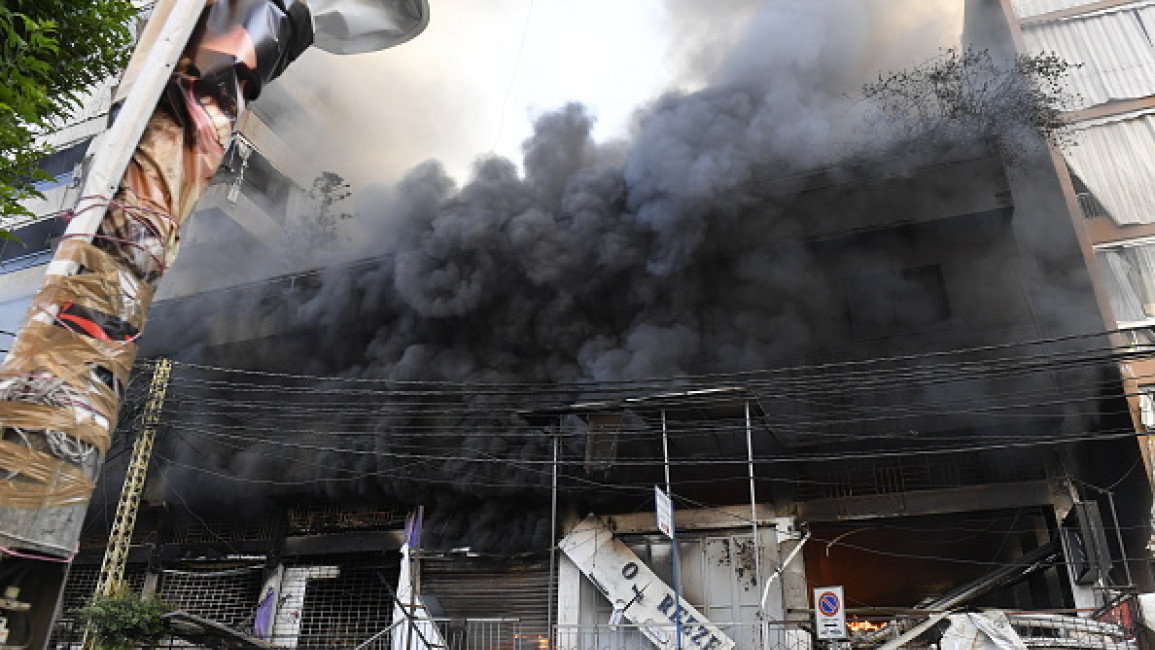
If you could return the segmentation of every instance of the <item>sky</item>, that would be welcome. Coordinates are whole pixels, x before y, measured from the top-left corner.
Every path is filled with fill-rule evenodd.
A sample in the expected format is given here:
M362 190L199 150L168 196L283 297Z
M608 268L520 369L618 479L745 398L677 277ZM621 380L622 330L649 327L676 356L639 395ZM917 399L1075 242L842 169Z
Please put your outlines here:
M691 91L707 84L762 4L755 0L430 0L432 18L426 31L412 41L384 52L349 56L331 55L312 47L276 83L311 95L327 110L324 121L297 114L278 117L277 132L290 134L300 152L319 169L341 172L358 189L374 183L387 183L426 159L439 159L454 177L464 182L476 158L493 152L519 162L521 144L529 135L534 117L574 101L584 103L597 118L594 138L601 142L628 136L634 113L667 90ZM957 43L962 24L962 0L847 0L886 8L888 24L867 30L878 38L880 55L875 62L847 62L865 65L864 75L870 76L874 66L907 64L912 55L926 57ZM804 3L809 0L767 0L771 3ZM276 90L265 103L276 102Z
M521 142L529 135L532 116L579 99L599 114L598 138L607 138L624 131L632 110L672 83L673 70L667 54L662 0L587 0L579 3L554 0L431 0L432 21L424 33L408 43L384 52L349 56L334 55L312 48L277 83L308 88L336 116L327 123L289 123L290 128L312 141L307 148L313 159L342 173L357 184L396 176L427 158L438 158L457 176L467 174L474 157L491 152L518 158Z

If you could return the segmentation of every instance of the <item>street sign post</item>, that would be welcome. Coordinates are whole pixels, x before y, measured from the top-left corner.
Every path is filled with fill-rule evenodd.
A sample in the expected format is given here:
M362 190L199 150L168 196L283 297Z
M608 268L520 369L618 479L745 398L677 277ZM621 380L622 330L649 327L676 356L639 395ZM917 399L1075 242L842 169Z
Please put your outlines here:
M668 494L662 491L656 484L654 488L656 508L657 524L662 533L673 539L675 538L675 529L672 502Z
M821 587L813 589L816 632L817 638L829 640L836 639L846 639L847 633L842 586L834 586L830 587Z
M671 539L672 561L672 575L674 586L676 602L681 603L678 550L674 520L674 513L671 495L668 487L665 493L656 484L654 488L655 496L655 504L658 528ZM682 631L681 616L675 616L676 628L676 650L682 650Z

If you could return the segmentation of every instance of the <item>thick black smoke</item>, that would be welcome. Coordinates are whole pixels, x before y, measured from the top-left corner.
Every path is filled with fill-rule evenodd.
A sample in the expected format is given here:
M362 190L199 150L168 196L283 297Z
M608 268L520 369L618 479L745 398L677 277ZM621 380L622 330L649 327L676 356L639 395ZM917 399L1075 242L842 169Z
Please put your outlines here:
M912 130L869 120L871 106L849 93L861 79L861 57L875 46L871 15L850 2L773 3L754 15L749 34L716 67L715 83L699 91L669 93L641 110L628 142L597 143L590 136L594 118L576 102L538 118L521 165L496 156L478 160L472 178L460 187L435 160L422 164L361 208L360 261L326 268L311 287L271 285L257 301L249 291L173 304L148 334L156 345L179 360L311 374L413 381L492 382L598 382L759 369L808 351L831 354L828 343L846 340L829 325L842 319L839 278L806 247L776 245L776 236L806 231L801 215L845 214L846 224L867 217L851 198L817 207L806 203L818 177L821 185L868 186L898 177L975 143L942 137L930 142ZM468 458L548 458L550 431L527 437L527 421L472 395L462 397L472 414L428 426L463 433L458 439L421 441L411 425L385 412L319 416L288 431L269 444L221 444L199 437L191 447L172 440L166 453L181 463L235 476L318 482L311 489L327 498L395 501L429 505L441 545L515 549L542 548L548 543L548 475L468 462ZM216 388L188 398L235 400L239 409L230 419L189 405L181 418L185 431L234 431L261 418L242 414L249 395ZM324 442L324 431L366 426L368 417L380 435L341 444L379 455L286 450L284 441ZM178 465L168 470L173 488L208 500L238 491L231 483ZM460 459L435 467L395 456L425 448ZM246 495L278 493L278 488L245 485ZM580 455L581 442L565 452Z
M180 331L164 328L165 347L183 353L227 341L257 338L272 320L279 332L309 330L307 345L277 352L299 368L318 372L413 379L555 381L608 380L763 367L780 349L806 343L805 331L813 327L791 302L807 259L783 259L767 252L767 242L732 242L736 229L754 219L767 223L790 211L795 195L806 187L798 176L821 169L840 183L900 176L963 142L918 142L917 134L870 120L870 104L857 96L859 85L883 63L913 63L898 50L914 49L919 37L902 31L893 3L840 0L755 5L737 0L709 11L673 3L673 15L688 24L709 20L728 24L728 49L709 39L686 43L687 50L715 49L711 64L697 64L692 76L709 75L712 84L697 92L673 92L640 109L629 141L597 143L590 138L594 118L576 102L538 118L519 165L498 156L478 159L471 179L460 187L435 160L416 167L390 189L368 192L357 220L360 264L328 268L321 290L286 295L284 302L268 301L262 317L216 318L199 329L195 320L181 318Z

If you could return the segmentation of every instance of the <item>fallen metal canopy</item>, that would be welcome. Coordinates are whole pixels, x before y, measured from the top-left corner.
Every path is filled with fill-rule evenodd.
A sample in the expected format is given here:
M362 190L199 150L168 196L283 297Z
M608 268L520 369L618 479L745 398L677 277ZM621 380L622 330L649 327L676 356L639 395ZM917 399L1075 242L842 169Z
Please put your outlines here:
M1009 563L998 567L969 582L964 584L933 600L918 605L913 609L927 611L927 618L922 621L896 639L889 641L881 650L893 650L904 645L928 630L944 618L973 600L992 591L1012 585L1026 578L1035 572L1050 566L1056 555L1061 552L1060 541L1056 538ZM868 644L880 641L892 632L888 628L883 628L874 632L861 641Z
M624 617L638 626L638 631L658 648L670 648L676 644L675 635L680 633L682 643L676 645L690 650L730 650L736 647L735 642L672 589L643 562L594 515L590 515L560 541L559 548L614 607L611 625L617 625Z
M244 649L257 649L266 650L276 648L273 644L234 630L223 624L178 610L163 615L162 618L169 624L172 634L199 646L223 650Z
M996 568L934 600L919 605L915 608L935 611L943 611L958 608L994 590L1010 586L1051 565L1061 551L1060 540L1056 538L1014 560Z

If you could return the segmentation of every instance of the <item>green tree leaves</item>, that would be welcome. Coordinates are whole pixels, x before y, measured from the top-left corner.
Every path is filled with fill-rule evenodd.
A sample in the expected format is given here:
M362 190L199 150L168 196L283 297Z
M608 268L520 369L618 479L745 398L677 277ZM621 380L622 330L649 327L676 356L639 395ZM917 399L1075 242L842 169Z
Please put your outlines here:
M154 645L167 631L167 626L162 616L172 609L156 597L143 598L133 595L96 596L84 607L77 611L91 626L99 642L99 647L105 650L117 650Z
M37 167L38 161L51 152L51 148L36 137L53 129L75 108L92 85L119 72L127 60L133 40L130 26L135 13L131 0L7 0L0 7L0 215L28 214L18 201L38 194L32 184L47 177Z

